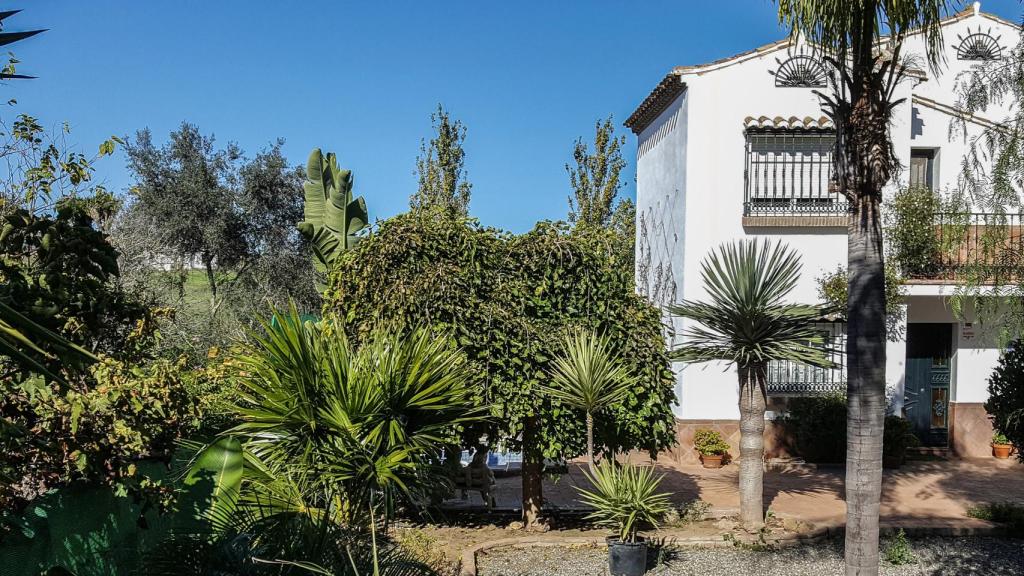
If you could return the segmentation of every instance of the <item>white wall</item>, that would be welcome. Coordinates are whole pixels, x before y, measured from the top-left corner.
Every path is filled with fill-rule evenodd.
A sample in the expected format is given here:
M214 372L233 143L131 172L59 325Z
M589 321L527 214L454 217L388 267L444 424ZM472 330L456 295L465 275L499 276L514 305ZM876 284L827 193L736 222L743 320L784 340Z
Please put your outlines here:
M685 248L684 227L687 192L687 132L688 92L684 91L658 118L639 135L637 162L636 290L658 306L677 302L682 292L684 284L683 267ZM677 370L676 398L682 396L681 379ZM672 319L666 318L666 323L673 324ZM681 414L677 405L677 417Z
M845 228L744 228L742 224L744 194L745 140L745 117L821 118L820 101L810 88L777 88L772 72L796 50L783 46L715 65L684 71L681 77L688 87L682 96L639 136L638 169L638 218L643 217L652 234L645 247L638 221L638 290L659 304L671 301L704 299L707 295L700 277L700 262L710 251L725 242L752 237L784 241L800 252L803 264L802 279L792 294L793 302L818 302L816 278L846 263L847 243ZM956 186L966 142L949 140L950 115L913 102L913 92L948 105L955 104L955 76L973 64L956 60L957 37L980 28L1001 36L1007 50L1015 44L1016 29L980 16L972 16L945 27L946 72L938 75L928 72L928 80L906 79L895 96L907 100L895 110L892 131L894 147L903 169L886 191L887 196L907 183L911 147L940 148L938 180L941 187ZM680 403L676 416L686 419L737 419L737 375L720 363L688 367L678 372L677 389ZM992 350L958 346L962 398L977 398L980 390L975 373L991 371ZM898 388L898 401L902 400L905 342L887 344L887 385ZM920 52L920 37L911 37L906 51ZM910 303L909 320L914 321L915 303ZM686 329L686 324L675 323L676 334ZM645 274L640 273L645 261L649 263ZM660 280L653 272L660 266ZM980 129L972 124L972 135Z

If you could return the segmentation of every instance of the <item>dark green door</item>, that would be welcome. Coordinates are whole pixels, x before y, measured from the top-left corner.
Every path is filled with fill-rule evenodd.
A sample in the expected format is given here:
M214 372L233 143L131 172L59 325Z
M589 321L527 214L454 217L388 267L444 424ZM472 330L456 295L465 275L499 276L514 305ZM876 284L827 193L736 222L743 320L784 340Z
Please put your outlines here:
M904 412L922 443L929 446L945 446L948 441L948 409L950 378L950 362L952 346L953 325L946 323L908 324L907 337L907 351L904 396Z

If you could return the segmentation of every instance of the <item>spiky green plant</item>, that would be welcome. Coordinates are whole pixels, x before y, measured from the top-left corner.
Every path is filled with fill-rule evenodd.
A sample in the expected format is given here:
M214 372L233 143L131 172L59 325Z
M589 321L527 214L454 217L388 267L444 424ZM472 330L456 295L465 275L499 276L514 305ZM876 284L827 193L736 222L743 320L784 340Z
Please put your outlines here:
M702 277L710 302L686 302L668 307L669 312L690 321L683 331L683 341L670 355L676 360L691 363L722 361L736 366L739 378L741 516L745 525L756 530L763 525L763 440L766 393L765 381L768 362L781 360L826 367L831 365L825 351L824 335L812 324L824 314L820 307L786 303L785 299L795 287L800 275L801 264L798 254L780 242L772 244L754 239L725 244L707 256L702 263Z
M663 475L655 476L653 467L628 464L619 464L613 460L605 460L585 473L594 490L577 487L582 502L595 509L586 517L599 525L613 527L619 540L628 543L636 542L638 532L641 526L646 525L656 528L661 518L669 509L669 499L667 494L657 492Z
M307 180L304 184L304 220L298 224L299 231L311 244L318 267L322 271L329 271L339 255L355 246L359 239L358 233L368 226L368 213L363 197L352 198L353 177L351 171L339 168L334 152L324 155L318 147L313 150L307 162L306 173Z
M584 411L586 419L588 465L592 468L594 464L594 416L605 408L620 401L636 381L620 358L611 348L610 338L592 331L575 330L565 335L560 353L554 358L550 372L551 385L542 387L544 392L564 403Z
M303 318L293 305L287 313L274 312L276 323L265 323L263 334L253 335L247 349L233 359L241 399L234 411L241 422L222 435L237 440L241 447L240 463L233 440L217 442L206 449L217 454L198 458L193 469L202 468L214 478L213 496L223 502L208 507L201 516L215 520L229 511L272 511L272 518L287 519L297 516L318 525L368 531L372 557L378 557L377 530L385 528L399 502L420 507L449 483L440 468L443 450L455 440L457 427L483 418L483 410L474 405L469 387L470 376L463 354L448 341L420 330L405 337L379 332L356 350L349 346L340 323L332 317L316 322ZM222 525L238 520L230 512ZM241 478L235 473L241 464Z

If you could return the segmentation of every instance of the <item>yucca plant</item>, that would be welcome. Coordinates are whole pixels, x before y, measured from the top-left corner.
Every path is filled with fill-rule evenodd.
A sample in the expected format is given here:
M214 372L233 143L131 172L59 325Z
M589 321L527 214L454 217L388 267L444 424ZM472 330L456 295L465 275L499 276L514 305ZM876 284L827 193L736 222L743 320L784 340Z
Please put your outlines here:
M813 325L826 312L821 307L786 303L785 299L795 287L800 275L801 265L798 254L780 242L773 244L756 240L724 244L702 261L702 277L710 302L686 302L668 307L669 312L690 321L683 331L683 343L670 353L673 359L690 363L721 361L736 366L739 378L741 519L748 529L757 529L764 525L763 492L764 415L766 407L766 368L770 361L789 361L823 367L831 366L825 348L824 334Z
M607 407L620 401L636 381L618 355L612 350L610 339L593 331L576 330L568 333L563 340L561 352L553 359L550 373L551 385L542 387L547 394L570 406L583 410L586 416L588 465L592 469L594 465L594 416Z
M668 494L656 492L664 475L655 476L653 467L618 463L613 460L605 460L584 474L593 486L591 491L577 486L582 502L595 510L586 516L597 524L614 528L619 542L635 544L640 527L645 525L656 528L660 519L669 509Z

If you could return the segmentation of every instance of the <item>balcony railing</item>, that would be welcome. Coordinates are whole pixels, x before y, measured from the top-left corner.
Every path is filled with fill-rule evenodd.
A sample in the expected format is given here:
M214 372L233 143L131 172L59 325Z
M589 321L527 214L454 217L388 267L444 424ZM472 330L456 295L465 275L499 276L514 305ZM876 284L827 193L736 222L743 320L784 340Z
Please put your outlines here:
M896 255L902 266L901 272L908 278L914 280L940 280L959 281L969 277L983 283L1021 279L1024 268L1024 215L1017 213L936 213L934 217L934 235L924 234L912 242L905 243Z
M845 323L823 323L819 325L825 333L830 359L835 366L831 368L820 368L788 361L773 361L768 364L766 378L767 392L772 395L782 395L786 396L823 394L846 391L845 351Z
M829 190L832 154L835 138L833 133L817 131L775 131L771 132L748 132L746 146L744 216L845 216L849 210L847 202Z

